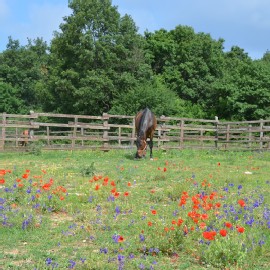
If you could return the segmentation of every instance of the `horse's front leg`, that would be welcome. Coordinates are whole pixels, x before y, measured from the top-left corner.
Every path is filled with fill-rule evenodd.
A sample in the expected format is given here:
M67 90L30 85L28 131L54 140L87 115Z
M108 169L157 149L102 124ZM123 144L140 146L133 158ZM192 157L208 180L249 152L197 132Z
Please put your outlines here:
M152 149L153 147L153 141L151 138L149 142L150 154L150 159L153 159Z

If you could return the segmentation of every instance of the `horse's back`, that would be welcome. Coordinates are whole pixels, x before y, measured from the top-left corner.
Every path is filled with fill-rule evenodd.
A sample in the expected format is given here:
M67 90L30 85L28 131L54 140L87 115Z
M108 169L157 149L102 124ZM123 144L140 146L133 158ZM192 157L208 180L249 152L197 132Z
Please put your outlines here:
M138 112L135 117L135 127L137 132L144 131L142 132L146 132L147 137L152 136L157 126L157 122L156 118L154 114L150 109L146 108L145 109Z

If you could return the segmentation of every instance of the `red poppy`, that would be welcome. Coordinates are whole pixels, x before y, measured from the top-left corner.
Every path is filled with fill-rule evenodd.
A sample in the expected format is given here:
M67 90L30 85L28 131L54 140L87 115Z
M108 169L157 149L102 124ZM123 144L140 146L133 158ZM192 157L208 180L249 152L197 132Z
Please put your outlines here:
M210 240L210 241L215 239L216 233L215 231L206 231L204 232L203 233L203 237L208 240Z
M124 196L128 197L126 196L129 196L129 192L125 192L124 195Z
M131 183L129 181L127 185L130 187L131 185Z
M176 225L178 223L174 220L173 219L171 223L174 225Z
M98 185L97 185L95 186L95 190L97 190L101 187Z
M65 190L67 189L62 186L57 187L60 188L58 189L64 193L66 193L67 190Z
M244 200L240 199L239 201L238 199L238 204L242 207L246 206L245 205L245 204Z
M64 196L60 196L59 198L60 200L64 200L66 198Z
M113 186L116 186L115 182L113 181L112 180L110 184Z
M244 227L238 227L237 230L239 233L243 233L245 231Z
M148 224L148 226L152 226L153 225L151 221L149 221Z
M222 203L217 202L215 205L216 208L220 208L221 204Z
M5 180L4 179L0 179L0 184L4 184L5 182Z
M49 190L51 186L51 184L49 183L44 184L42 187L44 190Z
M225 222L225 226L229 228L232 228L232 224L228 222Z
M203 229L206 227L206 223L202 222L201 222L199 226L202 230Z
M22 175L22 178L27 179L29 175L29 174L26 173Z
M119 197L120 193L119 192L115 192L114 195L115 197Z
M202 220L204 220L208 219L208 215L206 214L202 214L201 217Z
M119 242L123 242L124 240L123 236L119 236L118 241Z
M220 235L224 237L227 235L227 231L225 229L221 229L220 231Z
M156 216L157 212L156 210L152 210L151 212L154 216L155 214Z
M178 227L179 226L184 222L183 219L179 218L177 222Z

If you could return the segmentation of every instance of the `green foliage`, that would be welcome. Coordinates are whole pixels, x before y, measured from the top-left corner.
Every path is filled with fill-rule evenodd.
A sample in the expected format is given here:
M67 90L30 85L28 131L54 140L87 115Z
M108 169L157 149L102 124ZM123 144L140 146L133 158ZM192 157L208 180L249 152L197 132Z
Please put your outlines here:
M10 84L6 83L0 81L0 95L2 100L0 104L0 110L1 112L12 113L20 113L22 108L22 101L19 96L18 89L12 87Z
M94 162L93 161L90 165L84 166L81 170L81 175L84 176L88 176L86 177L93 176L95 174L95 170L96 171Z
M179 25L169 31L162 29L153 32L146 32L142 35L138 33L138 28L130 15L121 16L116 6L112 6L112 0L70 0L68 4L72 12L69 16L65 17L59 27L61 31L55 32L50 47L40 38L29 40L27 46L21 46L18 40L9 39L6 50L0 53L0 95L4 97L4 102L0 106L0 110L9 113L27 113L31 110L38 111L93 115L100 115L104 112L134 115L142 107L151 107L157 115L212 119L217 115L219 119L234 120L250 120L270 117L270 59L268 50L260 60L252 60L245 51L237 46L233 46L228 52L224 52L224 39L215 40L207 33L196 33L192 27Z
M25 46L20 46L19 41L9 38L9 42L7 46L7 50L0 54L0 80L6 85L4 90L5 104L5 109L7 113L13 112L20 113L28 113L30 109L35 110L42 108L39 98L39 94L36 90L36 85L46 77L48 56L47 51L48 48L46 44L42 39L28 40L28 44Z

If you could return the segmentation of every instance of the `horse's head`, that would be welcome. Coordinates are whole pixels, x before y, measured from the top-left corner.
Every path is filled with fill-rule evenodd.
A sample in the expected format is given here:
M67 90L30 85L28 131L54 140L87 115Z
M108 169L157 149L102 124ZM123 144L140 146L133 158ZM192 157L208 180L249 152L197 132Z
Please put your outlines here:
M146 140L138 138L136 142L137 148L137 152L136 157L139 158L145 157L146 153L146 151L147 145Z

